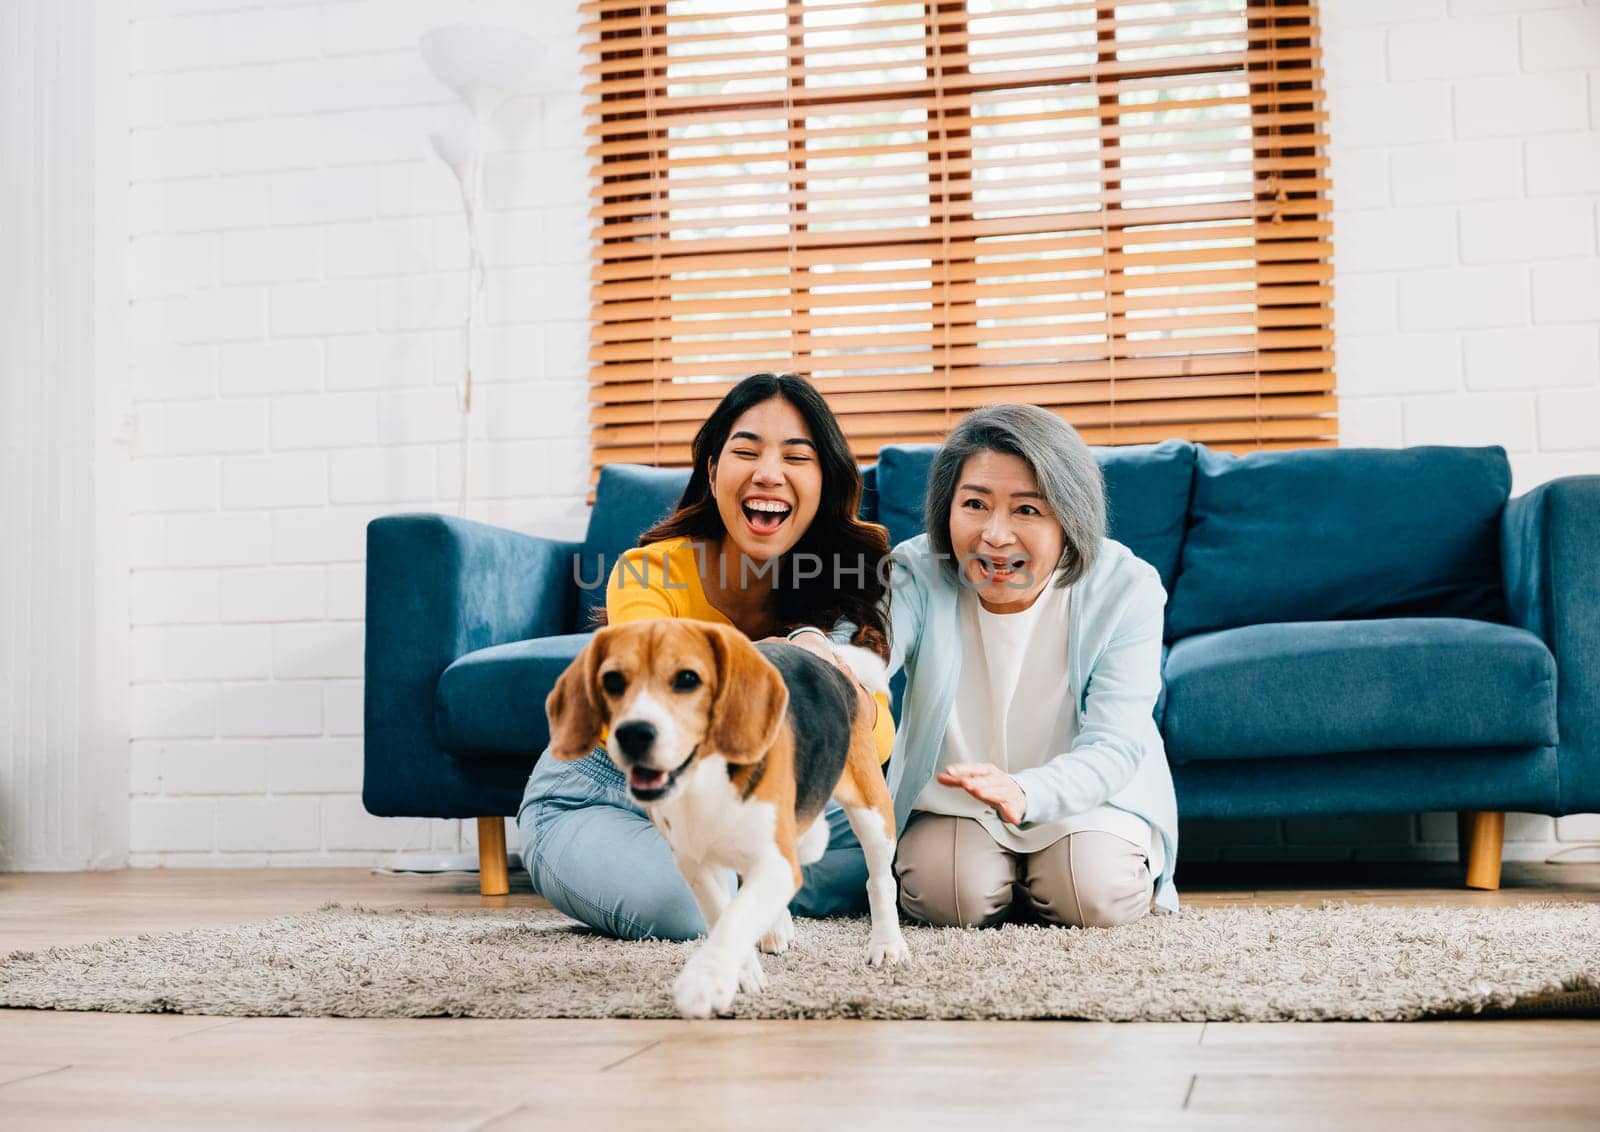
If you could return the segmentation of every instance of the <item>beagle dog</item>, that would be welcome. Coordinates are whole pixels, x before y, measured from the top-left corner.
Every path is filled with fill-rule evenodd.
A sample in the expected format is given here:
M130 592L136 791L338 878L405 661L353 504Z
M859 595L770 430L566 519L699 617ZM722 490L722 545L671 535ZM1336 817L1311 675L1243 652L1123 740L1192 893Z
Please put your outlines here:
M866 856L871 924L867 963L895 964L910 957L898 921L894 875L895 818L873 741L873 709L865 691L830 662L792 643L753 643L734 628L684 619L661 619L603 627L563 674L546 701L553 757L569 761L588 756L601 742L668 843L708 926L709 935L685 965L674 986L675 1006L684 1017L708 1017L729 1007L736 991L757 992L767 984L757 951L782 953L794 933L787 905L801 887L801 866L821 858L830 835L822 811L831 796L841 803ZM845 663L867 670L863 682L886 690L883 664L869 650L835 646ZM730 894L729 869L739 877L738 892Z

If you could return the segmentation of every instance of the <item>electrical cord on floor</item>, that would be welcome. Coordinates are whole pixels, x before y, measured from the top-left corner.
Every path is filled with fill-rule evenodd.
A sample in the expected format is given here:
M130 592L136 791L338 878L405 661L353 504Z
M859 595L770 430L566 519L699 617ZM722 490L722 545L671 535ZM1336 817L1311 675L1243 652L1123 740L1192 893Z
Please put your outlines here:
M1600 862L1600 841L1589 841L1576 843L1566 846L1545 858L1543 863L1550 864L1577 863L1593 863ZM1575 862L1570 860L1563 860L1571 854L1586 853L1592 853L1593 857L1584 857Z

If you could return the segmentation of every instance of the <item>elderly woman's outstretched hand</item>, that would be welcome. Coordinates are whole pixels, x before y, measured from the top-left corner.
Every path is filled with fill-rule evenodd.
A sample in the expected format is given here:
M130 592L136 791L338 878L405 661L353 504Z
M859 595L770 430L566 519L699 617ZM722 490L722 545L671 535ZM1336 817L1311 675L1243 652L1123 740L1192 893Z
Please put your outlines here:
M1010 774L991 763L960 763L954 764L937 774L937 779L941 784L960 787L979 800L994 807L1004 821L1014 825L1021 823L1026 813L1027 798L1024 790Z

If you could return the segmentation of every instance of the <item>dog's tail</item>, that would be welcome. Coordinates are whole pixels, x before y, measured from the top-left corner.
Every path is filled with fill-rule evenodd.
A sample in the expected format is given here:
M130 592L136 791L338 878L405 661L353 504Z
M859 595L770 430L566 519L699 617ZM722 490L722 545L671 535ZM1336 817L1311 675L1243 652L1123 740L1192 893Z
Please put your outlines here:
M860 682L872 693L890 694L886 663L874 652L861 646L833 644L834 651Z

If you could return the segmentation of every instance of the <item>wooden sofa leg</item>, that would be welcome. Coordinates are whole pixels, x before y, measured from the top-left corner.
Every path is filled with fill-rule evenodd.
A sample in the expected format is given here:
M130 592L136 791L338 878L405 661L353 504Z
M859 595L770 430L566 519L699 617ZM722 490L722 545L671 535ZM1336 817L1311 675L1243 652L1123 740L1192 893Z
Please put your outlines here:
M1461 834L1461 858L1466 867L1466 888L1497 890L1500 886L1505 816L1504 812L1464 812L1458 815L1458 829Z
M504 819L500 817L478 817L478 839L480 858L480 894L486 896L506 895L509 890L508 866Z

